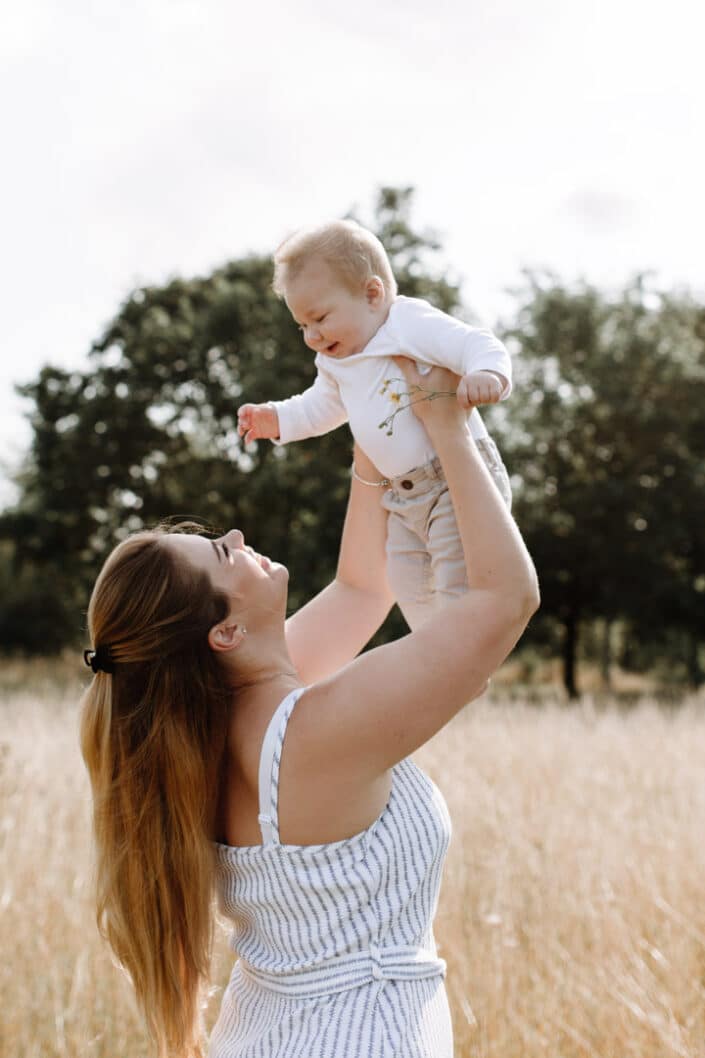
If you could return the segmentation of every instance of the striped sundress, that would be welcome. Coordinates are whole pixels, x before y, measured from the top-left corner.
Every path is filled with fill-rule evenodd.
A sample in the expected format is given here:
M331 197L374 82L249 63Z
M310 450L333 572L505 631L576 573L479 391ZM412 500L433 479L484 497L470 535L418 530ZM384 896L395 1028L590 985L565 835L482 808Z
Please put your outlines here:
M298 688L281 701L264 736L259 769L259 802L263 845L243 847L216 844L218 898L221 910L234 924L230 947L238 954L210 1040L209 1058L453 1058L452 1026L444 982L446 964L437 954L432 926L451 829L446 803L435 784L408 758L393 766L390 799L380 816L365 830L349 838L320 845L282 845L278 831L278 783L280 762L288 719L304 688Z

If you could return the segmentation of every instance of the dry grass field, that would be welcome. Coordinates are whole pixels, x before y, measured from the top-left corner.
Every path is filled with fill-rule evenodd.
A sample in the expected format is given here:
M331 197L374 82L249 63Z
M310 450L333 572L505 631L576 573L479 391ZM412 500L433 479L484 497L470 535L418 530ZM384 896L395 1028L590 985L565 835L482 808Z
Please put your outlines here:
M458 1054L462 1058L671 1058L705 1058L705 703L693 700L668 711L646 701L629 710L484 702L470 707L417 756L447 796L455 829L435 928L441 952L446 959ZM4 666L0 671L0 1055L4 1058L147 1058L146 1044L124 981L97 937L90 900L89 792L78 749L75 677L47 667ZM212 1023L230 962L224 932L219 940L208 1022Z

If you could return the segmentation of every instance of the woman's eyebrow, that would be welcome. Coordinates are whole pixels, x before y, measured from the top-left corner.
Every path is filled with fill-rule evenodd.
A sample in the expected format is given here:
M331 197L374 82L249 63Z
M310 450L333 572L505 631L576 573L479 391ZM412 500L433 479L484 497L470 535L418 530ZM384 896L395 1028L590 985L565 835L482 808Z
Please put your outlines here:
M215 542L211 540L210 542L217 556L219 562L222 560L220 551L217 546Z

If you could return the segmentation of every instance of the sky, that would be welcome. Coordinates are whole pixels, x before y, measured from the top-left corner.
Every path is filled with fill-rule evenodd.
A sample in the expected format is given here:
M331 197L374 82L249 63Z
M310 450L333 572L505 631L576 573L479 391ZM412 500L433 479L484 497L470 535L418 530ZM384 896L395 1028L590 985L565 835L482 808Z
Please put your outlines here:
M90 345L135 285L160 283L175 275L206 274L228 259L253 251L268 253L294 228L354 211L364 220L381 185L415 187L413 223L439 232L450 276L460 281L465 304L489 327L509 311L523 268L550 268L568 283L582 277L606 289L616 289L638 272L651 271L661 287L686 286L705 298L705 210L704 66L702 48L705 14L694 0L581 2L566 0L452 0L337 3L333 0L263 0L256 5L220 0L61 0L23 0L0 15L0 200L2 323L0 334L0 506L13 501L11 477L31 441L25 403L15 394L14 385L34 378L43 363L81 368Z

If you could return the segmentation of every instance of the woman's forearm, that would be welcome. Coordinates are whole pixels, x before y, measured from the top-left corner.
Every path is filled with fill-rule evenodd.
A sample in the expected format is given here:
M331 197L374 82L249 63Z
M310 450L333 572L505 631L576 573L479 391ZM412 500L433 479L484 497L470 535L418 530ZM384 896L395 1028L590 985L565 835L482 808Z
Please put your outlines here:
M356 657L383 623L394 601L389 594L357 588L336 579L286 621L286 637L290 656L303 683L310 684L336 672Z
M538 587L535 569L514 521L500 497L467 427L459 429L456 424L435 421L426 424L441 461L451 496L464 552L470 589L489 590L503 594L522 608L535 609L538 604Z
M383 489L364 484L353 478L343 531L335 580L287 621L286 628L290 656L303 682L308 683L335 672L355 657L383 623L394 601L386 579L386 536L387 514L381 504ZM368 458L355 445L354 458L358 474L367 481L377 481L382 477Z

